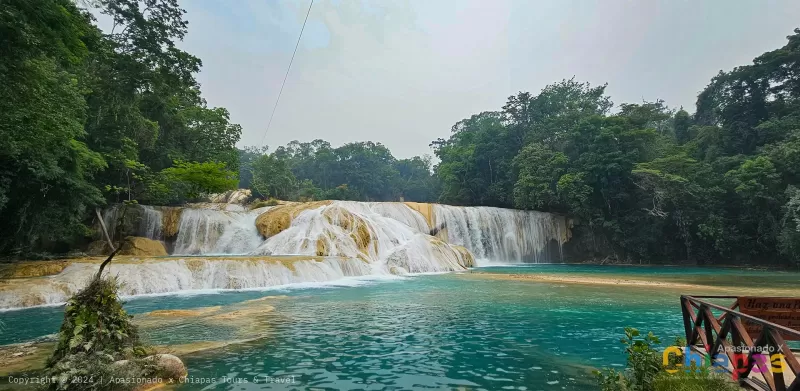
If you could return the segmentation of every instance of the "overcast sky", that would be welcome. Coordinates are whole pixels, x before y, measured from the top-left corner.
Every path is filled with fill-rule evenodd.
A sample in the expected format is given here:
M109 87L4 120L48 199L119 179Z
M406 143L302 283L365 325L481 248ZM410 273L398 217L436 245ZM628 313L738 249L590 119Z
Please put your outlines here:
M270 131L264 141L273 149L292 140L309 141L320 137L337 146L347 142L372 140L386 144L398 159L431 152L428 142L449 135L452 124L477 112L500 109L508 96L521 91L537 92L550 83L570 77L596 84L608 83L607 92L616 104L664 99L668 105L693 111L696 95L718 71L748 63L758 54L785 45L785 37L800 25L800 5L797 0L667 0L657 1L605 0L589 1L411 0L401 1L316 0ZM225 106L244 130L239 146L260 145L308 6L308 0L182 0L190 30L181 47L202 59L204 65L198 77L209 106Z

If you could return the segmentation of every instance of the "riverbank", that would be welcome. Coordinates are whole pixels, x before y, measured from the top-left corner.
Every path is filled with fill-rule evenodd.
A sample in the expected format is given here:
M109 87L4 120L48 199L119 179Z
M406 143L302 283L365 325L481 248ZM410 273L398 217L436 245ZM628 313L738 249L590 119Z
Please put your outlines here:
M467 273L460 273L459 277L467 279L486 279L490 280L556 284L573 284L593 286L608 286L678 291L682 293L695 293L745 295L780 296L800 296L800 287L760 285L759 281L753 279L752 284L748 284L739 277L733 276L727 280L723 278L712 279L694 278L686 282L677 279L672 275L653 273L644 273L640 276L618 273L608 273L600 275L568 274L557 272L504 273L495 273L485 270L477 269ZM631 268L627 265L615 265L620 268ZM655 267L663 267L659 265L649 268L655 271ZM745 269L733 269L743 273ZM795 274L787 272L787 278ZM795 277L800 278L800 273ZM604 268L597 266L600 270Z

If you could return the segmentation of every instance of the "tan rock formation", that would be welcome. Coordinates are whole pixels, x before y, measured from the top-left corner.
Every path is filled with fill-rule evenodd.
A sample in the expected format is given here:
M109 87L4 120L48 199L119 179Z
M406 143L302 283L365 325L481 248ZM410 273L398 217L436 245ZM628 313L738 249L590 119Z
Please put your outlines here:
M166 380L179 380L187 376L187 371L183 362L176 356L169 354L159 354L147 357L143 360L152 361L155 366L155 372L156 376Z
M71 263L69 261L65 260L50 261L30 261L16 262L5 264L0 264L0 278L21 278L45 276L58 274Z
M121 244L121 248L119 252L120 255L145 256L167 256L168 254L162 242L141 237L130 236L125 238L124 242Z
M281 232L289 227L293 219L299 215L302 211L313 209L331 204L332 201L314 201L316 202L295 203L277 206L270 209L258 216L256 220L256 225L258 230L264 237L268 238Z
M436 221L435 214L433 208L433 204L429 203L408 202L404 202L405 205L421 214L427 222L430 230L436 226Z
M462 246L458 245L450 245L454 250L461 255L463 262L460 264L466 268L474 267L476 266L474 256L468 249Z
M343 208L330 208L322 212L329 222L340 227L349 234L362 253L368 254L370 245L373 245L373 239L368 225L366 221L360 217L353 214L349 211ZM337 255L335 254L319 254L319 242L318 244L318 255Z
M178 232L180 217L183 209L176 207L161 207L162 215L162 234L164 238L171 238L176 236Z

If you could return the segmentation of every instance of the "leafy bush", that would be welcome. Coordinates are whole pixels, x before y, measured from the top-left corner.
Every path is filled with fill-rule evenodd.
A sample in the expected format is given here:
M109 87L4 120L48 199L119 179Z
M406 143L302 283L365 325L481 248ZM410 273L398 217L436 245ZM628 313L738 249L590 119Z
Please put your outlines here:
M226 191L235 189L238 183L238 179L235 172L226 169L225 163L213 162L207 162L199 163L195 162L175 161L175 166L162 170L161 174L166 184L184 198L190 200L195 200L206 194L217 193L222 193Z
M153 372L152 366L139 360L151 353L139 338L138 329L131 321L131 316L126 313L117 294L117 281L113 278L96 278L89 285L74 296L67 303L63 322L59 332L57 346L46 367L46 375L57 380L48 387L55 390L112 390L125 389L125 385L110 383L110 378L141 378ZM131 365L112 365L122 359L130 360Z
M661 343L660 339L651 332L643 336L636 328L625 327L625 337L619 341L625 346L625 350L628 356L626 370L621 372L613 369L607 369L600 371L594 371L599 385L603 391L739 391L739 387L721 375L713 372L707 368L697 368L693 366L687 371L679 371L673 374L664 370L662 362L662 352L656 348ZM685 341L677 338L675 344L679 346L685 345Z
M117 295L117 281L113 278L99 278L93 280L89 285L74 296L67 302L64 319L58 337L58 343L55 351L49 362L50 365L69 355L81 353L91 354L96 352L117 355L124 352L118 359L144 356L146 352L139 338L138 329L131 321L131 316L126 313Z

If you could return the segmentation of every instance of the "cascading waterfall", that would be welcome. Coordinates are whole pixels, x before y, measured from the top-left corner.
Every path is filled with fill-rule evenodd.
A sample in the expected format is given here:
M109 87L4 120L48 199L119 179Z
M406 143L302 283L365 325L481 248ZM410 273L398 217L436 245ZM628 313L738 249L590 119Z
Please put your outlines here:
M318 255L323 251L328 255L352 259L362 259L366 262L396 274L452 271L465 269L459 263L465 263L456 256L443 256L436 251L449 245L427 235L429 230L427 222L417 213L400 203L370 203L339 201L327 206L305 211L295 218L287 229L266 240L254 253L262 255L283 254Z
M163 213L159 210L156 209L151 206L142 206L143 210L143 215L140 224L139 232L142 237L152 238L158 240L162 237L162 229Z
M193 255L246 254L257 248L262 241L261 237L256 228L255 221L258 216L270 207L246 211L238 211L194 208L187 208L182 211L178 227L178 232L174 248L174 255Z
M136 232L138 236L144 237L156 240L162 240L162 228L163 214L161 210L157 207L145 205L136 206L140 212L138 216L139 220ZM102 217L105 225L113 239L115 239L116 232L115 228L118 222L122 217L122 207L119 205L115 205L103 211Z
M280 259L246 259L226 258L212 259L179 258L170 260L126 261L115 261L107 266L108 273L117 277L120 283L119 294L123 296L170 293L174 292L237 289L253 289L292 284L334 281L347 277L371 275L374 271L361 260L330 258L316 260L290 259L283 263ZM75 262L56 275L38 279L14 279L4 282L4 289L0 293L0 309L21 308L42 305L62 303L81 288L87 285L96 272L98 264Z
M558 261L561 257L561 246L567 239L567 227L564 217L548 213L487 207L459 207L443 205L434 205L436 224L444 224L448 242L464 246L470 250L479 261L488 261L514 263L537 263Z
M172 257L117 259L108 266L109 274L117 276L121 284L121 294L126 296L187 291L230 289L257 289L304 282L327 282L349 277L368 276L376 277L420 273L459 271L475 265L474 260L507 262L551 262L560 260L560 247L569 237L564 217L545 213L484 207L468 207L392 202L379 203L334 201L309 204L292 204L248 210L241 205L216 203L194 204L180 209L144 206L130 215L137 217L126 224L138 235L167 242ZM71 259L61 273L48 276L0 280L0 308L14 308L63 302L87 283L97 269L99 260ZM105 211L103 218L107 227L116 227L121 208L113 207ZM432 228L442 228L434 237L430 235ZM278 224L265 231L265 225Z

